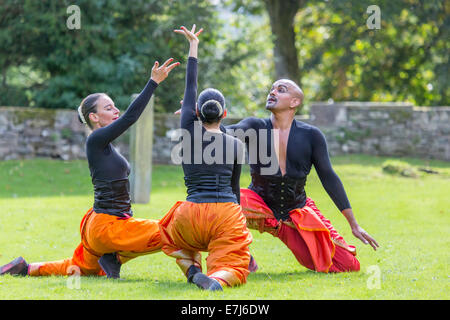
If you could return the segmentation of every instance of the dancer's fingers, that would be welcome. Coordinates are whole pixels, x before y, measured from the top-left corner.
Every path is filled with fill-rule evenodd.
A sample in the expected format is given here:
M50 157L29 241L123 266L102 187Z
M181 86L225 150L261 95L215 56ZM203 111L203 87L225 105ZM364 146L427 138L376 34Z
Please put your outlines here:
M202 33L204 29L202 28L196 33L194 34L197 36L198 36Z
M183 26L181 27L179 28L181 29L177 29L173 31L176 33L181 34L185 36L188 40L192 38L192 35L189 30L188 30Z
M157 69L159 65L159 62L157 61L155 61L153 67L152 66L152 71Z
M194 34L186 28L183 26L181 28L188 36L192 37Z
M362 230L363 229L360 228L352 230L353 235L365 244L368 244L368 242L365 238L362 233Z
M174 32L177 33L181 34L185 34L184 30L180 29L175 29Z
M178 62L176 62L172 64L167 67L167 72L169 72L177 66L181 64Z
M195 34L193 33L195 33L196 25L197 24L194 24L191 30L191 33Z
M164 68L168 66L171 61L172 63L173 59L174 58L169 58L169 59L165 61L163 65L162 64L161 68Z
M355 234L356 237L361 240L364 244L368 244L368 241L364 238L362 234Z
M369 243L373 248L375 251L378 246L379 248L379 246L375 239L372 238L369 234L365 233L363 233L363 236Z
M183 26L181 26L180 29L176 29L173 31L179 34L184 34L185 36L189 41L194 40L198 40L197 36L204 30L202 29L197 32L197 33L193 33L193 31L195 32L195 27L192 28L192 31L191 31L187 29Z

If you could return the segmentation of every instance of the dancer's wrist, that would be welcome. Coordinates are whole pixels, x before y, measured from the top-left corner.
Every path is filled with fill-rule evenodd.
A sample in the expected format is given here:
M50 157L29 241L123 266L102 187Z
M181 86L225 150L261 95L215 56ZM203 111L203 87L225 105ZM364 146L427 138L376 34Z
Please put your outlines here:
M347 209L342 210L342 213L346 218L352 230L355 229L356 229L360 226L358 224L351 208L347 208Z
M195 44L195 42L190 42L189 57L196 58L197 60L198 52L198 40Z

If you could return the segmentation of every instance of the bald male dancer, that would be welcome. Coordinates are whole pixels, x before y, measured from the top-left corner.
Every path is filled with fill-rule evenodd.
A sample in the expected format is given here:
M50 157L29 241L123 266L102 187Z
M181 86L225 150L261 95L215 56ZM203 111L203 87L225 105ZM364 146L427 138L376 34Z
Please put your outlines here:
M319 272L338 272L359 271L360 265L356 257L356 247L348 245L319 210L312 199L307 196L304 189L307 177L313 164L325 190L347 220L354 236L364 243L370 244L375 251L379 244L357 223L342 183L332 167L328 154L326 140L322 132L316 127L294 119L297 108L302 105L304 94L296 83L287 79L280 79L273 84L267 97L266 107L271 113L270 118L262 119L251 117L243 120L236 124L220 128L233 136L244 138L249 154L252 181L248 189L241 189L241 204L249 228L269 233L278 238L292 251L299 263L309 269ZM268 153L264 154L265 149Z

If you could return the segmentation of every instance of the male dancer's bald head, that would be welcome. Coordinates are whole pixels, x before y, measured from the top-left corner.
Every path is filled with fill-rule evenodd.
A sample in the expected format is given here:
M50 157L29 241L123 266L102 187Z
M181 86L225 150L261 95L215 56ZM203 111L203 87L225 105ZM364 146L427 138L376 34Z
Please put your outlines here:
M299 86L293 81L288 79L279 79L273 83L267 98L266 109L271 110L289 108L296 108L300 106L303 102L304 96L303 92Z

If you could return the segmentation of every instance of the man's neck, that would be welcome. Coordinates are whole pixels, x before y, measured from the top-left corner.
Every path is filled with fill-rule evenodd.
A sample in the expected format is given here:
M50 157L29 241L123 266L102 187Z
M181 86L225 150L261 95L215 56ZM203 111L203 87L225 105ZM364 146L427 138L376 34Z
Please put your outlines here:
M295 115L295 113L289 112L278 113L272 112L270 119L271 119L272 123L274 129L278 129L283 130L290 129L293 120Z

